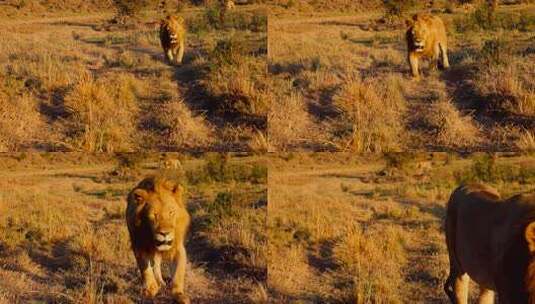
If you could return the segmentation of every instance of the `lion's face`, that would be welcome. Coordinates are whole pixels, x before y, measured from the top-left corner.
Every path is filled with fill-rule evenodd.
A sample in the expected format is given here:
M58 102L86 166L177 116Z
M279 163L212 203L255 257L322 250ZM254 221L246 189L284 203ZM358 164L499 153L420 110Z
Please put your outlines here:
M420 22L415 22L412 27L411 30L411 35L413 39L413 41L414 51L418 52L422 52L425 48L426 39L429 35L429 27L424 24Z
M179 210L174 197L166 193L147 193L147 191L140 189L136 189L136 198L144 205L142 212L139 213L141 223L145 223L150 228L151 234L157 250L162 251L166 251L172 248L175 237L175 229Z

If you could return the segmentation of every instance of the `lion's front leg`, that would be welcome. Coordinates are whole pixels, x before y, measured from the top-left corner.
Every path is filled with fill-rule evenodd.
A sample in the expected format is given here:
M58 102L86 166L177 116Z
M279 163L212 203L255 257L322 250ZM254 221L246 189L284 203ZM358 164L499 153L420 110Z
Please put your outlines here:
M181 40L179 45L176 57L176 62L177 64L181 64L183 60L184 53L185 47L185 42L182 40Z
M153 259L154 263L153 262L154 273L156 277L156 279L160 285L160 286L164 286L166 285L161 272L161 264L162 258L160 254L158 253L156 253Z
M418 55L417 55L413 53L409 53L409 54L408 58L411 70L412 76L415 78L419 78L419 72L418 59L419 61Z
M169 48L165 50L167 60L171 63L172 63L174 59L173 52L172 48Z
M153 270L150 264L150 259L142 254L136 254L136 260L140 271L142 276L143 286L144 284L143 296L151 298L155 297L159 290L158 284L154 276Z
M174 274L172 285L172 295L177 303L182 304L189 304L190 302L189 298L186 295L184 291L184 282L186 267L187 259L187 255L186 250L183 244L180 244L178 248L177 256L175 257Z

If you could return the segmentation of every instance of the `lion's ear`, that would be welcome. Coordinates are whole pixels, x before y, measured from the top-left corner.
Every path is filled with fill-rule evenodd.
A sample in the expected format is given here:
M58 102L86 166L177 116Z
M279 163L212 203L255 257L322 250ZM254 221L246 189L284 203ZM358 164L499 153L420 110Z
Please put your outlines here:
M414 24L414 20L412 19L405 19L405 23L407 27L410 27Z
M529 250L531 254L535 254L535 222L531 222L526 228L524 232L524 236L528 245Z

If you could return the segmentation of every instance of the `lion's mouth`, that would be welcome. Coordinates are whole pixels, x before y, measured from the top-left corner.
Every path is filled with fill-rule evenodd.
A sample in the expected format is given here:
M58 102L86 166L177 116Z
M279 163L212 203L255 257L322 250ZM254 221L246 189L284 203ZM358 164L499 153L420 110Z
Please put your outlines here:
M422 42L416 42L415 41L414 46L415 51L416 51L420 52L424 50L425 46L426 45Z
M171 249L172 241L170 240L160 241L156 240L156 248L160 251L166 251L170 249Z

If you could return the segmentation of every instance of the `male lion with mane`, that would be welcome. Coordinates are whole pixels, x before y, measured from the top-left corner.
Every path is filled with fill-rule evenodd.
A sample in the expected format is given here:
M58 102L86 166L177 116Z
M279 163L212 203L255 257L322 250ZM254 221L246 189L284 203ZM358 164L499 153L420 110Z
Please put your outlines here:
M470 278L480 286L479 304L493 304L495 299L495 292L498 293L500 303L509 304L535 303L535 194L527 195L518 195L503 200L495 189L481 184L462 185L453 192L447 205L446 230L446 239L450 263L450 274L444 286L445 291L452 303L463 304L468 304L468 286Z
M437 67L445 69L449 68L449 62L447 52L447 39L446 30L443 22L438 16L434 16L427 14L416 14L410 19L406 21L408 28L406 32L406 38L408 50L408 59L413 77L419 78L420 74L419 69L419 60L424 57L430 58L437 63ZM432 66L435 67L434 63Z
M176 17L169 14L166 18L161 20L160 25L160 41L165 54L167 59L170 64L174 62L178 64L182 63L184 53L185 45L185 38L186 32L184 19L181 17Z
M144 287L143 293L145 297L153 298L158 292L161 286L165 286L161 271L161 263L162 259L174 261L174 273L172 283L172 295L175 301L181 304L191 303L184 292L184 281L187 258L184 242L190 222L190 217L185 207L183 199L183 189L180 185L162 178L148 177L141 181L128 195L127 202L126 219L133 251L141 274Z

